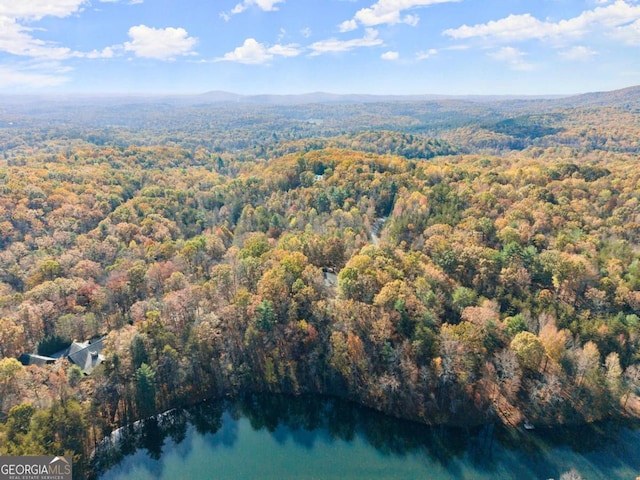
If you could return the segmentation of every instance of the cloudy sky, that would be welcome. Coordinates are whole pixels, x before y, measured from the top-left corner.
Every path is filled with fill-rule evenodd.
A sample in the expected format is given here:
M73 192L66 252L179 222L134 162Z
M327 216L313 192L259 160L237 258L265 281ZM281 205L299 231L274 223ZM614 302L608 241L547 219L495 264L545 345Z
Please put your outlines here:
M640 84L640 0L188 0L0 0L0 93L74 92L191 93L222 90L245 94L313 92L393 94L561 94L613 89Z

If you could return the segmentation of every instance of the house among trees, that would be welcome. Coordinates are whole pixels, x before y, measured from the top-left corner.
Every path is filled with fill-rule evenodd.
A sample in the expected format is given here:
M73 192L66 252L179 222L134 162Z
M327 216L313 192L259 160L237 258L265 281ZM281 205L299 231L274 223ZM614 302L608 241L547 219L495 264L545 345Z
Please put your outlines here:
M42 366L48 364L55 363L56 359L51 357L35 354L22 354L18 359L22 364L26 366L31 365L35 365Z
M93 341L79 342L74 342L67 348L50 356L46 356L34 354L24 354L20 356L19 361L25 365L43 365L52 363L61 358L66 358L72 363L80 367L85 375L89 375L104 359L102 353L105 337Z
M104 337L97 340L92 343L88 342L73 342L69 348L69 351L67 357L71 362L79 366L86 375L90 374L104 359L104 357L101 353L104 345Z
M338 277L334 269L330 268L323 268L322 271L323 275L324 283L325 286L331 288L336 287L338 283Z

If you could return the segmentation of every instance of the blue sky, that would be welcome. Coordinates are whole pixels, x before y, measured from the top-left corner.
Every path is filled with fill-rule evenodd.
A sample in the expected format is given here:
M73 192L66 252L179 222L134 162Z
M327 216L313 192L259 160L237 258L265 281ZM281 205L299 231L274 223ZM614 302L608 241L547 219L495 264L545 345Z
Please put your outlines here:
M333 0L25 0L0 0L0 93L200 93L217 89L245 94L313 92L391 94L569 94L620 88L640 84L640 0Z

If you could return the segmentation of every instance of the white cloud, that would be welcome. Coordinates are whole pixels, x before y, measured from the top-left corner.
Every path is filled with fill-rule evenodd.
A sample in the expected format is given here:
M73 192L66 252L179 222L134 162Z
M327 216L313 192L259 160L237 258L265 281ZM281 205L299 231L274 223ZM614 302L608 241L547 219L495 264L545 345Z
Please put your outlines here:
M60 85L70 80L66 74L73 69L60 62L73 58L95 59L100 58L112 58L123 46L115 46L88 52L75 51L50 40L43 40L36 37L37 33L44 30L27 24L39 21L46 17L54 17L63 18L78 14L83 11L84 7L90 5L89 0L0 0L0 52L18 57L26 57L34 60L12 66L0 65L0 88L12 88L51 87ZM130 3L140 3L144 0L99 0L103 1L126 1Z
M464 25L456 29L448 29L443 33L456 39L465 39L475 37L493 37L506 40L523 40L533 38L540 38L550 35L554 29L554 24L542 22L529 14L521 15L510 15L506 18L495 21L491 21L486 24L480 24L472 26Z
M63 47L59 47L52 43L37 39L32 36L28 33L31 29L19 24L15 19L4 16L0 16L0 52L3 52L18 56L39 57L54 59L64 59L69 57L73 54L70 49Z
M267 50L269 54L280 56L289 57L293 57L298 56L301 52L297 45L292 44L288 45L278 45L271 47Z
M37 39L30 33L34 30L26 26L22 22L38 21L47 16L66 17L80 11L88 0L0 0L0 52L8 53L12 55L60 60L74 55L71 49L59 46L53 42Z
M303 28L300 32L304 38L309 38L312 34L312 30L308 27Z
M267 48L262 44L258 42L253 38L249 38L244 41L242 46L236 48L231 52L227 53L221 58L218 60L236 62L246 64L258 64L265 63L272 59L274 55L270 55L267 51Z
M275 45L271 47L266 46L253 38L249 38L244 41L242 46L236 48L231 52L227 53L216 61L227 61L245 64L266 64L276 56L293 57L298 55L302 52L296 44L284 45Z
M453 45L446 48L446 50L459 50L457 51L467 50L470 48L469 45L461 44L457 44L459 45Z
M130 28L128 33L132 41L124 43L124 47L125 51L132 51L136 57L152 58L162 60L173 60L176 56L194 55L193 48L197 42L196 38L188 36L188 32L182 28L176 28L170 27L162 29L157 29L143 25L139 25Z
M47 73L36 73L28 72L18 69L0 65L0 88L10 88L19 87L20 89L27 88L40 88L57 86L68 82L69 78L64 76Z
M357 21L353 19L349 20L347 20L343 22L339 25L339 31L343 33L346 32L356 30L358 27Z
M640 20L636 20L636 21L630 24L618 27L616 29L613 33L613 37L617 38L630 45L640 45Z
M438 50L433 48L426 51L422 51L417 53L416 55L416 59L419 60L424 60L432 57L438 54Z
M472 26L464 25L458 28L445 30L444 34L456 39L465 39L477 37L494 39L502 41L520 41L534 39L542 40L547 39L579 38L589 33L598 31L612 33L619 29L629 28L625 26L640 19L640 6L634 6L622 0L618 0L612 4L585 11L573 18L556 22L539 20L530 14L512 15L502 19Z
M285 0L245 0L245 4L246 3L250 5L254 4L264 11L273 11L277 10L276 4L280 3L284 3Z
M409 14L404 17L403 22L404 23L410 26L417 26L419 22L419 16Z
M88 4L88 0L0 0L0 16L17 19L38 20L46 16L66 17L80 10L82 6Z
M369 27L384 24L395 25L393 24L404 23L413 26L417 25L419 18L417 15L402 15L405 10L442 3L456 2L461 0L379 0L369 7L358 10L353 19L343 22L339 27L341 31L349 31L354 29L360 24Z
M381 59L386 60L391 60L389 61L397 60L399 57L399 53L395 51L389 51L387 52L386 52L381 55Z
M345 52L356 48L377 46L383 44L383 41L377 37L378 33L375 29L367 28L364 37L348 40L339 40L335 38L316 42L309 47L312 51L311 55L314 56L326 53Z
M79 55L87 58L91 59L106 58L113 58L115 55L115 47L107 47L100 51L94 50L85 54Z
M30 33L37 29L25 26L22 22L31 22L40 20L46 16L65 17L81 11L83 6L89 2L85 0L28 0L18 1L0 0L0 52L18 56L52 60L62 60L72 58L110 58L114 56L114 50L111 46L100 51L96 50L86 53L73 51L69 48L60 46L53 42L36 38ZM45 74L33 78L48 78ZM102 2L119 0L101 0ZM143 0L130 0L134 2Z
M559 56L566 60L573 61L587 61L591 59L591 58L598 53L594 50L584 46L576 46L569 49L559 52Z
M241 13L246 10L251 6L255 6L259 8L264 11L275 11L279 9L275 6L279 3L284 3L285 0L245 0L241 3L238 3L231 11L232 14L237 14Z
M527 54L513 47L503 47L495 52L489 54L489 56L499 61L507 63L513 70L526 71L533 70L534 66L524 60Z

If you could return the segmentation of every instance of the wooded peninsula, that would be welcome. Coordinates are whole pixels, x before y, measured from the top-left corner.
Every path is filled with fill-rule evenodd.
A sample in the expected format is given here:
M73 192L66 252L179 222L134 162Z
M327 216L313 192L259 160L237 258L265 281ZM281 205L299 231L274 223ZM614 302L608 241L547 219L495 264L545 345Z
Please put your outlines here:
M640 88L551 99L389 99L334 97L328 99L220 98L220 94L188 97L90 97L82 98L0 97L0 455L72 455L78 478L95 475L91 455L97 443L116 429L175 407L252 392L327 395L349 400L391 415L428 424L469 425L500 423L508 426L578 424L612 418L640 418Z

